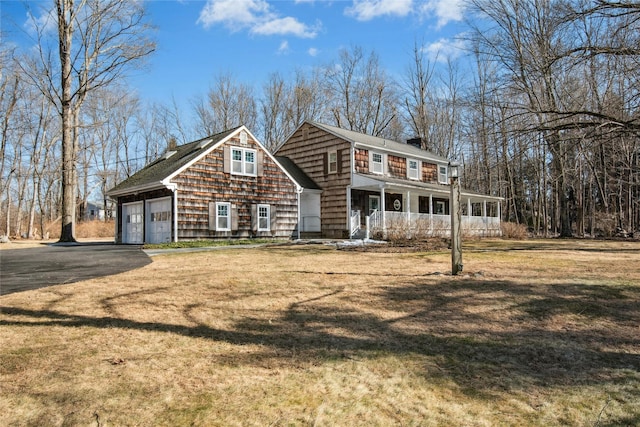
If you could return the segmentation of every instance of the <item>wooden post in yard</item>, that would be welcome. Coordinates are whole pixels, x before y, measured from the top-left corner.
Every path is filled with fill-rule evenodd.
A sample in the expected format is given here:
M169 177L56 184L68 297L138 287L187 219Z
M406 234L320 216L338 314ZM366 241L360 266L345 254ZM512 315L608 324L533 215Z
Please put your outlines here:
M456 275L463 271L461 243L461 223L460 186L458 172L459 163L453 161L449 163L451 195L450 200L451 228L451 244L452 266L452 275Z

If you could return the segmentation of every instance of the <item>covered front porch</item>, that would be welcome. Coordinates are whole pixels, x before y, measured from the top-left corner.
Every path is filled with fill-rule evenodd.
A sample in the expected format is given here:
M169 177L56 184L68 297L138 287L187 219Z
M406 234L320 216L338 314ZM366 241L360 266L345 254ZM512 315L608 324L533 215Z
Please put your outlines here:
M403 180L375 179L368 176L356 175L349 196L351 203L350 228L351 237L366 238L384 238L395 235L410 238L441 236L449 236L451 228L451 217L449 209L450 187L446 185L407 182ZM500 198L483 195L463 190L461 196L462 220L462 231L465 235L487 237L501 235L500 216Z

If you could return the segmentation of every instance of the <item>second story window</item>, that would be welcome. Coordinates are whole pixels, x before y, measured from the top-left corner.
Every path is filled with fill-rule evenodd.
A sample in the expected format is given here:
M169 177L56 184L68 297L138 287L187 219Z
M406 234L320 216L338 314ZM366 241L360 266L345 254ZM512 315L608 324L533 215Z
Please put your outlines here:
M256 151L254 150L242 148L235 148L235 147L231 149L232 162L231 169L233 174L256 176Z
M407 177L410 179L419 180L420 178L419 163L417 160L411 159L407 159Z
M377 153L373 152L371 156L370 172L377 174L383 174L384 172L383 160L383 156L381 153Z
M338 152L334 151L328 153L328 158L327 165L328 173L337 173L338 171L338 158L337 153Z
M448 184L448 170L447 166L438 166L438 170L439 172L438 177L439 183L444 184Z

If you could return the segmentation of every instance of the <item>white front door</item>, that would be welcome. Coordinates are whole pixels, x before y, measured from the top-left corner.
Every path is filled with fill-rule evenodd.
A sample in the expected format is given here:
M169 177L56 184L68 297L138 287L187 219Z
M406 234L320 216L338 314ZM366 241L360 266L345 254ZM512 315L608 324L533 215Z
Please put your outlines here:
M136 202L134 203L124 204L122 208L122 213L123 217L122 222L123 229L122 238L123 243L136 244L143 244L143 229L144 225L143 220L143 202Z
M146 241L149 243L163 243L171 241L171 198L162 198L164 199L151 200L147 201L148 222L147 223L147 237Z

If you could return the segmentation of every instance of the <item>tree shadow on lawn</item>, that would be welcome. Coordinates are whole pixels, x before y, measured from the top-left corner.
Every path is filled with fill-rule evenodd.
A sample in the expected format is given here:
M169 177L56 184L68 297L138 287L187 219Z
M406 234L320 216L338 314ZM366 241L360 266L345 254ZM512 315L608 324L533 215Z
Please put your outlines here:
M640 336L636 333L640 320L640 289L631 287L582 285L578 284L524 285L511 282L449 278L437 282L415 279L393 285L373 287L367 295L345 292L341 287L292 304L276 318L245 317L228 330L214 328L206 324L184 325L156 322L142 322L115 316L96 317L68 314L52 310L32 310L16 307L1 307L0 326L37 326L117 328L168 333L240 345L261 345L261 351L212 357L218 363L272 367L315 364L330 360L373 358L386 355L416 355L431 358L420 373L432 379L453 380L468 394L489 399L496 392L523 391L535 387L623 384L632 377L640 381ZM196 318L189 311L203 309L198 303L183 308L184 317L194 323Z

